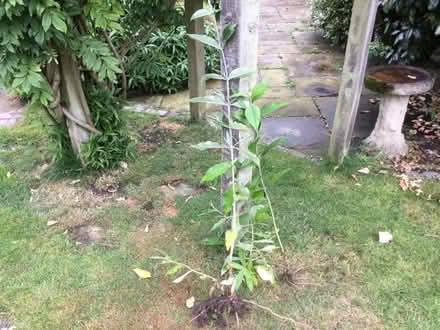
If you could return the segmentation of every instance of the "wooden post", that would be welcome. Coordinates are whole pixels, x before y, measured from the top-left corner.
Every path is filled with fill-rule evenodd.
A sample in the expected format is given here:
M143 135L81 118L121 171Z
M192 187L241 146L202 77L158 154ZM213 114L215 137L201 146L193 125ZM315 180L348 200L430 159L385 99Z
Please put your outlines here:
M188 37L187 45L188 55L189 85L190 93L190 98L206 96L205 66L205 61L204 57L205 53L203 44ZM192 21L191 20L192 15L198 10L203 8L203 0L185 0L184 4L185 8L185 17L187 28L187 32L190 34L204 34L204 19L199 19ZM205 110L206 105L202 103L190 103L191 121L198 121L201 115Z
M334 162L342 163L349 150L355 122L358 110L360 99L364 84L364 80L368 57L368 46L373 34L378 4L378 0L355 0L353 8L350 28L346 51L344 67L342 75L338 101L329 150L329 158Z
M225 54L229 72L239 67L254 70L254 74L248 77L233 81L230 87L231 92L239 90L246 93L257 82L258 76L257 70L258 52L258 30L259 18L260 0L249 0L245 1L229 0L222 0L221 9L221 25L223 27L229 24L237 24L237 29L233 37L227 44L225 50ZM233 143L239 146L239 150L247 150L248 146L248 141L252 136L253 132L238 131L234 130L233 135ZM240 171L239 178L240 184L244 185L252 180L252 171L244 169ZM230 156L228 150L224 148L223 159L229 160ZM236 152L235 158L241 159L245 158L245 153ZM227 186L228 182L227 178L223 178L223 189ZM223 129L223 139L227 136L229 130ZM228 110L224 109L224 112ZM224 70L223 64L222 69Z

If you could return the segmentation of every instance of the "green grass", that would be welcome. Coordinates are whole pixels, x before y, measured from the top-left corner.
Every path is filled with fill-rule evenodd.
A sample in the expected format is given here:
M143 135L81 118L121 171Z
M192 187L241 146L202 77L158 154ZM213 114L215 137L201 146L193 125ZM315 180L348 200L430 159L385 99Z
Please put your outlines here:
M148 326L158 329L189 329L191 316L184 301L193 294L198 299L206 298L210 284L190 277L179 285L170 284L172 278L165 278L166 268L153 262L149 257L158 254L157 249L163 250L177 259L216 276L224 258L220 250L200 245L217 217L210 210L209 203L219 203L218 191L207 189L193 199L177 198L178 217L166 217L159 212L168 203L158 189L172 177L181 177L188 183L197 185L204 171L216 162L219 154L192 150L189 145L209 139L215 139L216 133L204 124L188 125L171 134L175 137L154 153L140 153L125 171L90 172L76 173L74 177L82 181L72 186L72 174L59 168L37 179L33 171L40 165L51 161L45 126L39 123L38 114L33 114L12 130L0 129L0 311L15 319L20 329L137 329ZM375 160L358 156L347 159L344 167L334 172L333 165L323 162L318 164L284 153L273 151L266 162L266 174L270 175L286 168L292 169L276 186L269 187L281 230L281 237L287 248L287 260L291 272L296 272L295 286L289 286L280 279L275 286L263 285L251 294L252 299L300 322L317 329L440 329L440 266L438 254L440 246L440 212L438 203L424 200L412 193L401 191L396 178L379 174ZM91 185L103 174L115 176L122 188L118 194L141 204L152 201L155 210L149 212L112 199L98 199L88 194ZM103 244L82 248L76 245L68 232L76 225L86 223L103 226L110 238ZM240 321L243 329L292 329L291 325L281 322L269 314L256 310ZM132 132L138 132L155 118L130 113ZM393 243L382 245L377 242L378 231L390 231L393 235ZM151 271L153 276L148 280L139 280L131 269L137 267ZM440 191L438 183L427 183L423 190L438 196ZM371 175L362 175L356 172L360 168L369 166ZM58 225L47 227L48 220L58 220ZM352 173L360 179L360 186L355 184ZM150 232L144 233L145 224L150 224ZM141 134L136 134L137 141L141 144ZM280 256L274 256L274 262L281 261Z

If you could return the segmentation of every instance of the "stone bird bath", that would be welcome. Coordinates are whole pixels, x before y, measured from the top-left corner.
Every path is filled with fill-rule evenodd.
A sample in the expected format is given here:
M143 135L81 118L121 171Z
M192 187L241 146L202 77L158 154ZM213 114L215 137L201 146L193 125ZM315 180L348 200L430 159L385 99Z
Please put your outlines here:
M422 69L410 66L400 65L385 65L372 67L368 69L365 80L365 84L367 88L381 94L381 103L378 118L374 129L370 136L363 141L369 150L382 152L386 156L391 157L406 154L408 149L402 130L406 112L410 96L426 92L433 88L435 79L430 73Z

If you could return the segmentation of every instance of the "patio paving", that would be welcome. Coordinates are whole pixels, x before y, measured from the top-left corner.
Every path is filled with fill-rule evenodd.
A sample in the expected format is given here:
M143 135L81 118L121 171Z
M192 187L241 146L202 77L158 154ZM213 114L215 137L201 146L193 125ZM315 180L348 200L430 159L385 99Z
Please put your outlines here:
M307 155L325 155L327 152L336 109L341 74L344 62L344 52L340 49L331 47L311 26L311 9L308 0L262 0L260 23L259 65L259 75L261 79L266 79L272 89L264 96L268 100L278 99L289 102L289 106L273 114L263 121L263 135L269 140L282 136L286 138L285 146L293 150L301 152ZM377 102L370 102L372 91L365 90L359 109L359 113L352 138L365 138L372 130L377 117L378 106ZM288 91L283 89L289 87Z

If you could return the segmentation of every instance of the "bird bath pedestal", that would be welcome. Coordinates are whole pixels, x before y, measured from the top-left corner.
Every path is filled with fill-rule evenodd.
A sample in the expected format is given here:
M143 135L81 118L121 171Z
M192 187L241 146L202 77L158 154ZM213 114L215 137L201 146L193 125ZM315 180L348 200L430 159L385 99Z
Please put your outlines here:
M427 92L433 87L435 78L428 72L419 68L401 65L386 65L373 67L368 70L365 80L366 87L381 94L381 101L379 113L375 128L369 137L363 141L369 150L382 152L384 155L392 157L407 153L408 149L402 130L410 95L414 95Z

